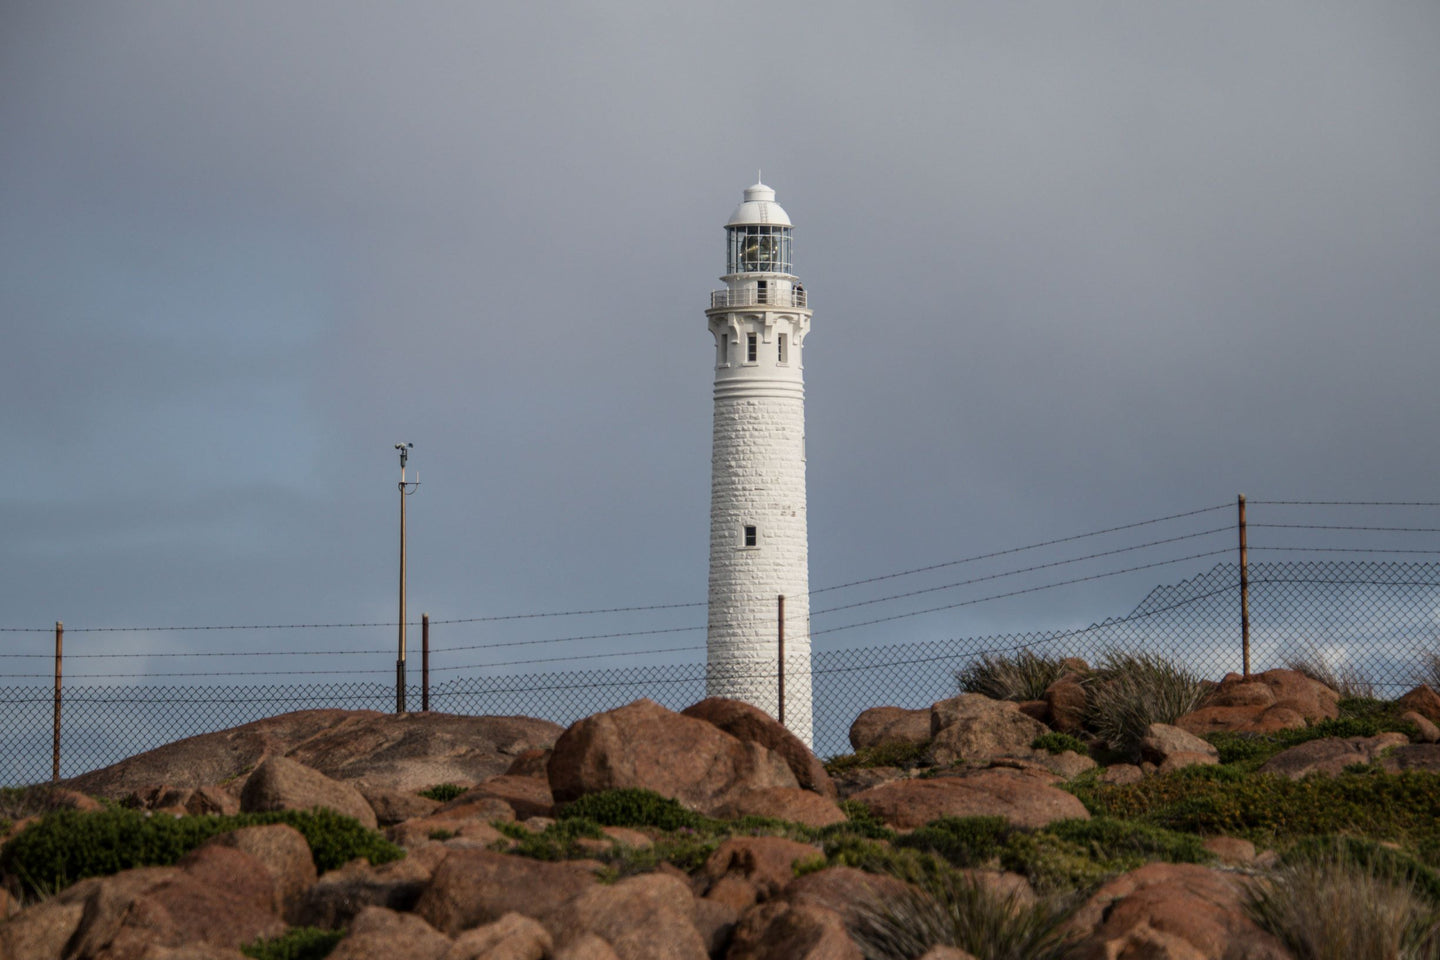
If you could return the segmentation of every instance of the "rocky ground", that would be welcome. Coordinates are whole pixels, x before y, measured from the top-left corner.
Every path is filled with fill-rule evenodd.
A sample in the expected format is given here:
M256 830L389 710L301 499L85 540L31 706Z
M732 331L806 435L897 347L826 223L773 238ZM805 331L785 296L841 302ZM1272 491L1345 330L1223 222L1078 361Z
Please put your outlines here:
M1202 705L1121 750L1094 738L1083 663L1022 703L967 693L917 711L882 706L861 713L850 731L855 754L824 764L778 723L745 703L711 698L677 714L645 699L562 727L532 718L302 711L179 742L50 788L3 792L5 891L0 896L0 960L238 960L241 956L472 960L790 960L903 956L950 960L973 955L943 944L882 952L860 932L888 910L942 887L981 890L1014 917L1037 904L1056 919L1052 952L1023 955L1093 958L1290 958L1291 947L1257 925L1245 904L1290 847L1313 834L1338 833L1399 848L1423 872L1440 859L1440 843L1428 826L1440 811L1440 698L1424 686L1393 703L1350 700L1303 674L1281 670L1211 684ZM180 850L145 850L147 864L72 881L22 875L48 820L79 838L83 817L167 818L199 826L207 817L329 808L385 835L398 855L330 864L296 826L278 822L239 826ZM1413 818L1365 810L1366 796L1389 797L1401 790ZM1359 806L1311 809L1328 782ZM93 862L105 836L86 832L79 861Z

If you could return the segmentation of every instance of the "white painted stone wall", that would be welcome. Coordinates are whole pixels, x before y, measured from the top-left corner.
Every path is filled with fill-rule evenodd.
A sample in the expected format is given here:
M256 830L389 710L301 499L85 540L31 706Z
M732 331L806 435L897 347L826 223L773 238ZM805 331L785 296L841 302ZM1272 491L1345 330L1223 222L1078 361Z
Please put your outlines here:
M730 303L753 304L756 280L766 280L765 305L712 307L707 313L716 348L712 465L707 694L744 700L778 717L778 596L785 595L785 725L808 745L812 744L804 405L802 350L811 315L793 291L794 277L780 274L742 274L727 276ZM744 545L744 527L755 526L757 539L753 548ZM756 361L747 359L747 334L756 335ZM780 359L780 336L785 338L785 360Z

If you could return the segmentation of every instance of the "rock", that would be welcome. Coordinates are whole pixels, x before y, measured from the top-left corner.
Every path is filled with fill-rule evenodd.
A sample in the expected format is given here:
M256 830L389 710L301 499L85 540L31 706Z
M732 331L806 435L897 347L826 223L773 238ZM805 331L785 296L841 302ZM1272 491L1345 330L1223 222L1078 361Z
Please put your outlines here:
M882 766L872 767L853 768L837 775L833 779L841 798L846 799L866 789L907 777L908 772L897 767Z
M1049 704L1043 700L1033 700L1031 701L1018 701L1017 706L1020 712L1043 724L1048 725L1050 717Z
M1162 775L1171 773L1194 765L1219 765L1219 760L1217 754L1209 753L1180 751L1167 756L1163 762L1158 765L1157 773Z
M1167 759L1177 754L1202 755L1211 758L1211 762L1218 762L1218 751L1206 741L1178 727L1161 723L1154 723L1149 726L1139 745L1140 754L1143 759L1163 766Z
M1427 685L1421 684L1398 699L1397 705L1407 710L1418 713L1433 723L1440 724L1440 696Z
M503 772L508 776L520 776L537 777L548 780L548 761L551 751L547 749L532 748L524 751L517 755L508 768Z
M409 791L400 791L363 782L353 784L375 813L378 825L382 827L391 826L408 820L426 817L441 807L440 802Z
M1098 766L1095 760L1088 756L1069 750L1054 755L1042 750L1032 752L1033 761L1067 781Z
M620 960L709 960L708 947L693 923L694 912L693 897L686 883L665 873L650 873L628 878L613 885L593 885L546 916L545 923L562 945L586 933L596 934L608 942Z
M506 839L501 832L484 819L449 819L435 816L402 822L386 830L388 840L409 850L421 849L435 842L452 843L457 837L473 845L484 847ZM507 817L498 819L513 820L513 814Z
M922 744L930 741L930 711L926 709L910 710L891 706L872 707L862 712L851 725L849 739L853 749L860 750L888 743Z
M718 900L703 898L698 898L693 901L693 911L692 922L700 936L707 952L712 957L721 956L732 935L733 930L741 911Z
M468 792L451 803L457 804L461 801L472 803L485 798L502 799L514 812L514 818L522 820L537 816L552 816L554 812L554 800L547 780L534 777L515 776L506 774L484 781L471 788Z
M1258 772L1274 774L1297 780L1314 772L1338 776L1349 764L1368 763L1377 758L1383 750L1409 743L1408 737L1399 733L1383 733L1373 737L1326 738L1304 742L1273 756L1258 768Z
M1011 755L1028 756L1031 752L1030 744L1039 736L1050 731L1045 725L1021 713L1014 702L993 700L978 694L963 694L958 697L936 703L931 707L932 752L937 764L944 766L958 761L983 762L996 757Z
M1405 744L1397 745L1397 747L1380 757L1382 768L1391 773L1413 770L1440 772L1440 745L1430 744Z
M1071 673L1054 681L1045 690L1043 696L1048 708L1048 722L1054 730L1076 736L1082 732L1087 711L1087 698L1085 688L1078 674Z
M169 947L153 944L146 945L136 960L248 960L245 954L236 949L201 943L194 943L175 947Z
M451 947L451 941L417 916L368 905L358 913L350 927L348 934L328 956L328 960L374 960L378 958L404 958L408 960L444 960Z
M298 830L286 824L274 824L244 828L214 837L207 844L239 850L256 858L271 878L274 894L270 908L279 915L284 915L289 904L298 900L317 881L317 872L309 844Z
M1252 675L1248 680L1236 674L1229 674L1207 695L1200 708L1177 719L1175 725L1197 736L1218 732L1271 733L1286 729L1298 729L1320 720L1338 717L1339 693L1297 671L1278 669Z
M1031 773L1006 768L993 768L967 772L959 776L897 781L859 793L853 799L866 805L887 823L899 829L913 829L940 817L1003 816L1013 825L1035 828L1063 819L1089 819L1089 813L1075 796L1053 786Z
M375 813L358 790L348 784L338 782L309 767L283 756L272 756L263 761L246 782L241 795L241 809L245 812L261 812L283 810L302 810L323 807L356 819L363 825L372 829L378 826Z
M96 796L118 799L147 784L165 783L192 789L238 780L270 755L286 755L336 780L363 780L372 785L413 792L441 782L477 782L504 773L518 755L527 750L549 748L563 728L547 721L521 717L474 717L425 712L396 715L371 711L303 710L264 719L226 730L187 738L66 781L65 785Z
M744 816L769 817L818 828L845 821L847 817L833 800L819 794L799 788L774 787L747 791L735 795L714 809L714 816L723 819L737 819Z
M1400 720L1415 725L1417 732L1417 741L1423 743L1434 743L1440 740L1440 729L1425 716L1413 710L1404 713L1400 716Z
M620 960L608 943L596 935L587 933L555 952L555 960Z
M1152 958L1156 960L1290 960L1290 955L1276 939L1259 928L1245 911L1245 879L1197 865L1153 863L1104 883L1066 925L1082 938L1067 956L1079 960L1113 960L1117 958Z
M426 819L459 821L464 820L477 820L488 822L495 820L512 821L517 819L515 810L509 803L497 797L488 795L482 792L467 791L466 793L443 805Z
M830 867L795 879L785 888L784 899L794 904L821 907L839 914L844 922L850 924L858 921L860 909L865 905L890 900L907 895L912 889L907 883L887 874L874 874L850 867Z
M956 947L940 945L931 948L918 959L920 960L976 960L975 956Z
M863 954L850 938L838 913L821 907L779 900L761 904L746 912L736 926L726 960L863 960Z
M722 843L706 861L696 876L707 881L707 890L726 877L740 877L752 886L759 900L769 899L779 894L795 879L794 864L821 856L817 847L777 837L732 837Z
M743 742L757 743L781 757L790 768L800 787L833 799L837 796L836 790L822 763L802 741L776 720L758 708L738 700L712 697L684 709L682 715L704 720Z
M1105 768L1098 776L1099 782L1109 785L1121 785L1139 782L1144 779L1144 774L1139 766L1131 764L1119 763Z
M546 862L479 849L457 849L451 851L439 866L414 907L414 912L444 934L454 935L473 927L492 922L511 912L537 918L553 911L566 901L592 886L596 882L582 862Z
M294 925L336 929L347 927L359 912L368 907L383 907L391 911L406 912L412 910L430 882L433 874L450 851L431 844L426 850L413 852L405 858L375 867L363 861L356 861L325 874L294 901L285 918Z
M547 930L537 921L516 913L507 913L495 922L465 932L456 938L452 946L444 956L444 960L544 960L553 948L553 939Z
M192 816L211 815L233 815L241 812L238 797L217 786L208 785L199 787L192 791L183 805L187 813Z
M556 742L548 766L550 784L556 803L571 801L587 793L616 788L644 788L675 799L690 808L707 814L741 791L770 787L798 787L798 782L783 758L757 743L740 741L705 721L676 714L651 701L639 700L626 706L580 720L565 731Z
M1256 860L1256 851L1252 842L1243 839L1224 836L1208 837L1203 843L1203 848L1215 855L1222 863L1239 866L1249 865Z

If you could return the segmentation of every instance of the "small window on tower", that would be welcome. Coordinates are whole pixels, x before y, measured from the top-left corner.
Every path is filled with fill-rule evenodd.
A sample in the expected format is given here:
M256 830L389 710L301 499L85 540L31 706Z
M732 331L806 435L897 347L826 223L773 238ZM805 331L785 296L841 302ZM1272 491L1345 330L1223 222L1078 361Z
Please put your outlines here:
M780 364L784 364L788 362L788 335L780 332L777 339L777 359Z
M757 527L753 525L744 525L743 542L744 547L757 547Z
M720 365L726 365L729 361L729 334L725 333L721 335L719 347L719 354L717 362Z
M753 332L747 334L747 362L756 362L758 358L758 351L757 334Z

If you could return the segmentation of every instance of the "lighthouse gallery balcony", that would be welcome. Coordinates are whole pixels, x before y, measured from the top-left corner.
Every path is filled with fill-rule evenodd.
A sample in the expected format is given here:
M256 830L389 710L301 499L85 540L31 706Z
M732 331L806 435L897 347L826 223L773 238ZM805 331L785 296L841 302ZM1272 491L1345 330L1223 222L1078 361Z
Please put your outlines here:
M781 290L748 288L739 290L721 289L711 291L711 308L745 307L754 306L807 307L807 293L804 289L794 290Z

